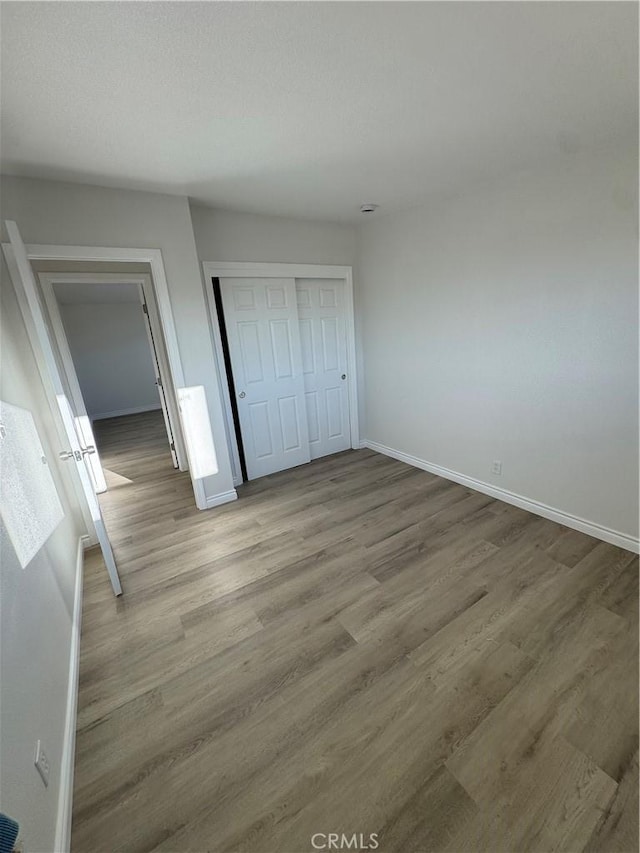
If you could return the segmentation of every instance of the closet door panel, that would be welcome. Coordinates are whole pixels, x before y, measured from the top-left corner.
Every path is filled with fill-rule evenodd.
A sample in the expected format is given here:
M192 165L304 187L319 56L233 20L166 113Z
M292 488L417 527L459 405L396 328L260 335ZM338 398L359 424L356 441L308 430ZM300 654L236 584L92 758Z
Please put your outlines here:
M302 351L304 385L307 399L307 413L311 458L316 458L351 448L348 390L346 379L347 369L347 357L344 280L296 279L296 289Z
M221 278L220 283L237 404L249 480L310 461L310 452L301 340L294 279L252 278Z

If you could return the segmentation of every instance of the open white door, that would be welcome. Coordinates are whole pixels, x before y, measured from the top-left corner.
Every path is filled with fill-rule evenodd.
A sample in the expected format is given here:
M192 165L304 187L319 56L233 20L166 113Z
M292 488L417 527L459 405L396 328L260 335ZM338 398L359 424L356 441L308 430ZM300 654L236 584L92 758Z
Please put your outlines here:
M220 277L220 284L248 477L253 479L311 461L309 441L295 283L293 278L232 278Z
M160 403L168 439L174 469L178 467L178 459L172 425L170 419L167 400L161 374L159 358L154 338L148 306L143 285L141 283L138 287L142 310L144 314L145 328L151 351L153 367L155 374Z
M76 467L82 489L95 529L115 595L120 595L122 591L115 560L85 457L93 452L93 447L83 446L57 365L49 333L38 296L35 279L25 247L15 222L5 221L6 227L14 257L5 254L27 329L33 328L50 378L69 446L60 449L60 457Z
M88 464L90 474L95 491L100 494L108 489L97 449L91 422L89 418L68 343L61 316L57 299L51 284L43 283L42 290L50 321L55 343L62 367L61 378L64 384L68 386L68 400L73 412L74 421L82 444L86 447L94 447L95 451L85 457Z

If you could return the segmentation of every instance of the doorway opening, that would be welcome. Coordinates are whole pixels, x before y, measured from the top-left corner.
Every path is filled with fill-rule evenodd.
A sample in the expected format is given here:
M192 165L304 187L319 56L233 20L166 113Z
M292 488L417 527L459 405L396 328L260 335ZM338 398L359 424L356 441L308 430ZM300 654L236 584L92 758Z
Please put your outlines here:
M89 471L97 494L134 482L131 471L162 475L180 467L179 450L182 445L178 408L168 370L167 356L155 301L150 270L144 265L108 264L109 272L104 272L100 263L67 265L65 269L51 269L51 262L33 262L45 302L62 376L67 385L70 399L88 450Z
M181 492L180 506L189 507L195 498L196 509L201 510L236 499L235 489L209 498L206 493L204 479L219 472L203 385L187 385L184 373L162 254L159 249L150 249L32 244L25 245L16 222L5 220L8 242L2 244L3 253L32 348L59 443L58 457L70 466L70 480L85 527L83 548L99 545L114 595L121 595L123 591L115 555L106 526L104 508L99 500L89 460L97 454L90 418L78 416L71 389L76 369L65 370L61 351L52 330L54 316L65 337L54 294L50 294L51 312L46 311L43 289L38 283L39 273L63 273L63 282L76 272L85 282L88 275L140 273L148 277L150 298L146 303L155 309L152 322L156 322L159 333L154 339L164 344L156 349L167 365L165 389L171 389L167 399L172 418L176 454L181 474L170 467L170 492ZM165 499L153 481L138 490L125 489L126 498L119 502L116 496L123 494L114 489L102 497L112 504L125 543L132 537L123 530L132 523L132 514L154 517L154 506ZM67 361L72 364L67 346ZM78 389L77 399L84 401Z

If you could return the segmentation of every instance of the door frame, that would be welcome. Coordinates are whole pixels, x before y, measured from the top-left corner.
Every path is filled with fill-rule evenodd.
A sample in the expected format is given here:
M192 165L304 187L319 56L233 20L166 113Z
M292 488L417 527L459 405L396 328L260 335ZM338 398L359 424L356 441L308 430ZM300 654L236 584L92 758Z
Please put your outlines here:
M235 486L242 484L241 469L222 345L218 313L211 284L211 278L313 278L343 280L345 284L345 319L347 354L347 377L351 448L360 449L358 390L353 289L353 271L351 266L292 263L273 263L204 261L202 265L205 285L205 295L214 347L218 380L223 406L228 444Z
M147 317L155 340L160 338L164 347L160 349L153 344L152 360L157 356L157 363L163 390L166 390L165 396L170 427L173 436L178 467L182 471L188 470L187 458L178 415L178 405L171 379L171 371L163 349L167 350L164 338L156 320L157 305L151 276L146 273L86 273L38 272L38 276L64 370L66 374L75 406L86 414L86 410L61 316L58 300L55 293L54 285L67 283L92 285L101 284L122 284L133 285L142 290L147 304L151 303Z
M152 305L153 300L151 283L148 276L145 281L138 284L137 289L141 308L144 315L143 323L150 350L160 405L167 434L173 466L180 470L180 459L177 448L182 447L182 439L178 416L174 418L172 412L178 410L178 404L174 397L171 382L166 380L170 372L164 369L164 360L163 356L164 344L159 335L157 325L154 321L156 315ZM145 293L145 283L149 284Z
M148 248L100 247L69 245L35 244L26 244L28 260L85 261L99 261L129 263L148 263L151 270L151 280L168 359L173 393L180 400L179 389L187 387L178 344L175 324L161 250ZM209 507L202 479L191 477L196 505L201 511ZM2 243L3 248L12 255L12 246L8 243ZM179 416L180 429L184 436L184 424Z

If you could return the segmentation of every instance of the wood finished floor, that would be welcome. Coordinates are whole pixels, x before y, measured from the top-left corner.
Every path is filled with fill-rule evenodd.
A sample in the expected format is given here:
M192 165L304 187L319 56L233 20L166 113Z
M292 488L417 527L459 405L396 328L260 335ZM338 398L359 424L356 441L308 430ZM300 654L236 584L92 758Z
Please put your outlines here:
M341 454L240 487L238 501L204 513L195 510L189 477L171 469L161 419L156 413L99 423L97 437L112 488L101 499L122 576L125 597L114 600L99 555L92 551L86 559L72 851L250 851L254 853L310 852L313 833L377 833L380 851L607 851L638 851L638 559L635 555L367 450Z

